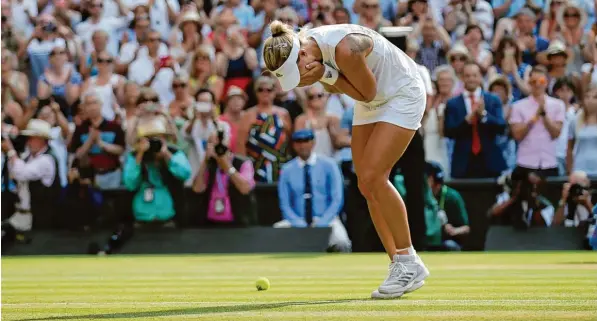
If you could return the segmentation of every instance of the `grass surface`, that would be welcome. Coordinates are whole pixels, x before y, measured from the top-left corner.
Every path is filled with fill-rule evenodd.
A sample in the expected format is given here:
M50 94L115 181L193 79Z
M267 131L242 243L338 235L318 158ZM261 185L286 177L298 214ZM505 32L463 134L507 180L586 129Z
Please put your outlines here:
M2 320L86 320L105 319L130 320L392 320L583 320L597 320L597 256L591 252L560 253L504 253L421 254L432 274L423 288L398 300L377 301L369 299L370 292L378 286L386 274L386 258L381 254L328 255L324 254L161 256L61 257L2 257ZM254 282L259 276L268 277L272 285L269 291L256 292Z

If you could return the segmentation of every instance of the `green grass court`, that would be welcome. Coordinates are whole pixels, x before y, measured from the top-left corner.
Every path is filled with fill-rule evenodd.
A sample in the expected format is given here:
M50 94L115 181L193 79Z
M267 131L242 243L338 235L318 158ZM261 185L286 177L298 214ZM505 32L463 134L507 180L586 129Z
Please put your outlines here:
M128 320L398 320L579 320L597 320L597 255L593 252L570 252L544 253L425 253L421 254L432 274L423 288L398 300L380 301L369 299L369 295L385 277L387 260L383 254L351 254L345 255L311 254L156 256L68 257L2 257L2 320L88 320L105 319ZM271 290L257 292L254 283L259 276L269 277Z

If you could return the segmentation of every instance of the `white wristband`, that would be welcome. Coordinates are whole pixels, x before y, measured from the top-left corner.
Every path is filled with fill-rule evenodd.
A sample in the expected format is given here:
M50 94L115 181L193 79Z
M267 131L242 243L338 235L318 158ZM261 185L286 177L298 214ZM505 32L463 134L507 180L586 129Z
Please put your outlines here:
M230 176L231 176L237 172L237 170L233 167L231 167L228 171L227 173L229 177Z
M334 85L336 83L339 76L339 72L333 68L325 64L324 63L325 68L324 73L321 79L319 80L322 82L330 85Z

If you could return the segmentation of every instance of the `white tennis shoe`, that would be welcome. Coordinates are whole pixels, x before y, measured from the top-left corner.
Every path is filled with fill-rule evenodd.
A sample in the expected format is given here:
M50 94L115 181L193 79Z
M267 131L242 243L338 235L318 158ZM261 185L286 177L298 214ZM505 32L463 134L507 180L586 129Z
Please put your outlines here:
M388 276L378 289L371 294L372 299L389 299L401 297L403 294L415 291L425 284L425 279L430 275L428 270L418 255L414 254L415 255L394 255L394 261L390 264Z

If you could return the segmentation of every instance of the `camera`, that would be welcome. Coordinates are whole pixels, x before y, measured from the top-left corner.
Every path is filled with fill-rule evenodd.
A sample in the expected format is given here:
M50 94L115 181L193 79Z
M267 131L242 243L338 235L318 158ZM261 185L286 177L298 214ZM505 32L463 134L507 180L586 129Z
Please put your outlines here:
M1 17L1 21L2 23L6 23L8 21L8 17L6 15L2 15Z
M50 22L46 24L45 24L42 28L44 32L49 33L53 33L57 31L57 27L54 23Z
M223 144L224 138L224 130L218 127L217 123L214 120L214 124L217 128L218 142L214 147L214 152L215 150L216 155L221 156L225 155L228 150L227 146Z
M572 184L570 187L569 192L569 194L568 199L575 198L582 196L585 190L586 191L587 190L585 187L579 184Z
M158 153L159 153L162 148L162 141L158 138L153 137L148 139L149 141L149 148L147 152L154 155Z

